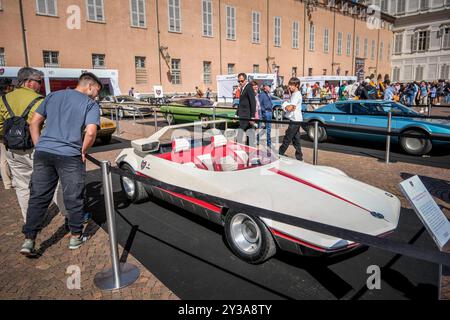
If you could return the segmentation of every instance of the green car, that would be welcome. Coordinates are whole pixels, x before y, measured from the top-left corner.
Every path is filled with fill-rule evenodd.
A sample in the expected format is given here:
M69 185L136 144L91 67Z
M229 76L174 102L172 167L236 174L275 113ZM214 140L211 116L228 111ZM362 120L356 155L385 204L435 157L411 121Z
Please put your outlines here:
M174 100L168 105L161 106L160 111L164 116L169 125L180 123L200 121L209 121L213 120L213 102L208 99L196 98L182 98ZM232 109L216 108L216 120L226 120L225 118L219 118L222 117L234 117L236 113L236 109ZM227 120L229 127L237 124L232 120ZM207 128L211 126L207 124L202 127Z

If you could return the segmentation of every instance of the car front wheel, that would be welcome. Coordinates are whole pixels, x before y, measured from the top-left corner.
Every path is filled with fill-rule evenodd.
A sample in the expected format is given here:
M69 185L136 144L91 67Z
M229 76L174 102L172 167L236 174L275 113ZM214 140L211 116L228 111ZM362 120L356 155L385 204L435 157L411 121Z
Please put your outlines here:
M318 142L324 142L327 138L327 133L325 128L319 123L318 128ZM315 122L319 122L318 121L313 121L308 124L307 132L308 136L311 141L314 141L315 135Z
M282 121L283 119L283 110L281 108L277 108L273 110L273 118L278 121Z
M404 151L409 154L414 155L422 155L426 154L430 152L432 148L432 142L428 139L421 138L405 137L400 137L400 144ZM402 133L412 135L423 135L426 133L416 130L408 130Z
M142 183L134 180L127 177L121 176L120 180L123 192L124 192L128 200L129 200L133 203L138 203L148 199L148 194L144 187ZM125 164L121 165L121 169L134 175L136 173L133 169L129 164L125 163Z
M271 258L276 252L276 245L271 234L263 222L258 218L247 214L241 213L229 212L225 219L225 234L227 242L235 255L247 262L253 264L259 264Z

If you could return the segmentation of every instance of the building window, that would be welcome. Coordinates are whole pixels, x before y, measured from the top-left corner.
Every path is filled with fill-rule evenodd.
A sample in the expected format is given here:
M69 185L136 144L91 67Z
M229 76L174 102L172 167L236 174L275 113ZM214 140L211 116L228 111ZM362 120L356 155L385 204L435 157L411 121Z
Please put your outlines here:
M105 54L92 54L92 64L94 69L98 68L100 69L105 68Z
M420 7L419 5L420 10L428 10L429 8L429 0L420 0Z
M379 61L382 61L383 59L384 43L385 42L381 42L380 44L379 53Z
M43 51L43 55L44 65L46 67L58 67L59 65L59 52L57 51Z
M364 40L364 58L368 58L368 40L366 37Z
M387 57L388 61L391 55L391 44L389 42L388 46Z
M308 76L313 76L313 68L308 68Z
M415 80L418 81L424 80L423 79L423 75L424 67L422 66L417 66L416 69L416 73Z
M55 16L57 15L57 9L56 0L36 0L37 12L39 14Z
M375 40L372 40L371 45L371 60L374 60L375 58L375 50L376 52Z
M360 40L359 36L356 37L355 46L355 53L356 57L359 57L360 55Z
M146 57L141 57L143 56L139 57L135 57L135 66L136 80L136 84L147 84L148 82L147 72L146 67Z
M213 25L212 18L213 20L212 1L210 0L202 0L202 11L203 31L203 36L208 37L212 37L213 35Z
M0 66L6 66L5 51L5 49L4 48L0 48Z
M407 0L397 0L397 4L396 13L399 14L404 14L405 12L405 1Z
M274 45L278 47L281 46L281 18L279 17L275 17L274 20Z
M299 47L299 22L297 21L293 21L292 28L292 48L298 49Z
M104 16L104 9L103 0L87 0L88 20L90 21L103 22L105 21Z
M210 84L212 83L211 78L211 62L209 61L203 61L203 80L204 84Z
M315 26L312 24L310 24L309 33L309 49L310 51L314 51L315 49Z
M347 56L350 56L351 54L351 48L352 34L350 33L348 33L347 36L346 53Z
M450 47L450 27L446 27L441 30L442 35L442 48L445 49L449 49Z
M400 78L400 68L396 67L394 67L393 70L392 80L395 82L398 82Z
M325 53L329 53L329 29L327 28L324 29L323 42L323 52Z
M430 39L430 31L416 31L412 36L411 47L411 51L414 52L423 52L428 50L429 49Z
M146 17L145 0L131 0L131 25L134 27L140 27L145 28L146 26Z
M450 77L450 65L444 64L445 65L441 65L440 70L440 79L449 79Z
M236 11L235 7L230 6L226 6L226 24L227 36L226 36L228 40L236 40Z
M388 0L381 0L381 11L387 13L388 11Z
M181 32L181 19L180 4L180 0L168 0L168 4L169 24L169 31L172 32Z
M260 72L260 68L259 64L253 64L253 73L258 73Z
M396 34L395 36L394 53L395 54L400 54L402 53L403 41L403 34Z
M342 44L343 36L342 32L338 32L337 47L337 53L338 55L342 55Z
M291 72L292 76L293 77L297 77L297 67L292 67L292 74Z
M145 69L146 67L146 57L135 57L135 65L136 69Z
M228 63L227 68L228 75L229 74L234 74L235 72L235 64L233 63Z
M179 59L171 59L171 83L174 84L181 84L181 60Z
M259 43L260 41L260 12L253 11L252 14L252 43Z

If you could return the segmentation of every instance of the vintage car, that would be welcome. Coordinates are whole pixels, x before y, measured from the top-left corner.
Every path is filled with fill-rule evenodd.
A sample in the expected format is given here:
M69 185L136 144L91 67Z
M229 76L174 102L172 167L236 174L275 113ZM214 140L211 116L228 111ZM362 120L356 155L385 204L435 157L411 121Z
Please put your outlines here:
M180 99L172 99L170 103L161 107L159 112L163 113L168 124L171 125L178 123L200 121L206 122L213 119L213 115L214 109L212 100L201 98L182 98ZM236 110L220 108L216 108L216 116L220 116L216 119L221 119L220 117L234 117L236 114ZM231 125L235 124L231 120L226 121ZM202 127L206 128L210 125L206 124Z
M391 126L393 132L409 134L419 134L424 135L437 134L450 135L450 121L433 119L416 118L413 116L422 116L422 115L407 107L397 102L377 100L349 100L332 103L315 110L315 113L304 113L304 121L310 123L319 122L318 140L321 142L326 141L329 136L381 142L386 141L386 136L369 133L347 131L336 128L326 128L319 124L332 124L349 125L356 127L374 129L386 129L388 124L388 113L390 110L393 116ZM399 144L406 153L414 155L423 155L429 153L433 146L449 145L450 141L434 140L422 138L392 136L391 141ZM307 132L310 139L314 140L314 126L308 126Z
M253 148L236 143L230 128L222 135L216 130L207 130L210 134L199 134L192 136L192 131L186 130L194 124L166 126L148 138L132 141L132 148L124 149L116 159L117 166L136 176L153 178L166 183L220 198L278 212L290 216L298 217L375 236L384 236L394 231L398 224L401 205L399 199L390 193L349 177L344 172L331 167L315 166L286 157L264 154ZM128 199L133 202L145 201L150 194L223 226L227 242L235 255L250 263L261 263L275 254L278 248L304 255L327 255L349 251L360 244L265 218L260 218L243 210L239 212L226 207L160 188L147 185L127 177L121 176L122 189Z
M110 115L111 113L116 114L116 110L117 108L119 118L129 117L133 117L134 116L139 117L149 115L153 113L151 108L148 103L143 102L133 97L125 95L120 96L105 96L100 103L100 110L102 115Z
M116 129L116 127L115 123L107 118L101 116L100 121L100 128L97 132L97 139L100 139L103 144L107 144L111 142L112 136Z

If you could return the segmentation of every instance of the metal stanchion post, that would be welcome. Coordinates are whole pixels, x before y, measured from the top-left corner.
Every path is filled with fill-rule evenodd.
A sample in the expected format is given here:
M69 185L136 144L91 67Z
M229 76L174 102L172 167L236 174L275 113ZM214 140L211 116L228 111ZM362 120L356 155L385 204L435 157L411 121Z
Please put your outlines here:
M432 108L431 97L428 97L428 114L429 118L431 116Z
M121 109L121 107L117 108L116 109L116 126L117 134L119 137L121 133L120 130L120 126L119 113L119 109Z
M112 268L100 272L95 275L94 282L97 287L102 290L112 290L122 288L132 284L139 278L140 272L136 266L128 263L120 263L119 259L115 220L114 209L114 203L112 187L112 180L109 161L101 161L101 166L103 182L103 187L105 202L106 213L111 255Z
M157 109L153 108L154 115L154 119L155 133L158 129L157 114L156 110Z
M389 133L391 133L392 119L392 114L390 110L388 113L388 117L387 130L388 134L386 140L386 156L385 163L388 164L389 164L390 160L390 153L391 137Z
M133 116L133 123L136 124L136 115L137 109L138 108L134 107Z
M314 123L314 141L313 158L313 165L317 165L318 163L318 123L316 120Z
M213 121L217 120L216 119L216 107L217 106L213 105ZM216 127L216 123L214 123L213 126L214 130Z

